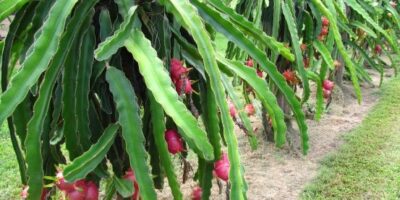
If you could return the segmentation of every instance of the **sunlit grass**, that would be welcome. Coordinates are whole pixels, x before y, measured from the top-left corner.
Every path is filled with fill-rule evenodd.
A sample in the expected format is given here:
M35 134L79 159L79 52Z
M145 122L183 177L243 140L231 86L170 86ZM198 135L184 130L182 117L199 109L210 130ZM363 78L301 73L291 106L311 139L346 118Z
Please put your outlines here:
M2 123L4 124L0 127L0 162L1 160L0 169L0 199L3 200L19 199L19 193L22 187L20 179L17 161L12 147L6 123Z
M385 85L382 92L382 98L378 104L358 128L345 137L346 144L336 153L325 159L320 170L319 175L315 181L307 187L303 194L303 199L400 199L400 92L400 79L395 79Z

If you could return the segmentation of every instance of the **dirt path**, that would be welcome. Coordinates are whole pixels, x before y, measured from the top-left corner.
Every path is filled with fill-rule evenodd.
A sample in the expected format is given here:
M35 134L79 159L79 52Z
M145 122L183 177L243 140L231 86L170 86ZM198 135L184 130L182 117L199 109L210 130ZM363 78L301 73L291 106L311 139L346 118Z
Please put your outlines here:
M320 161L328 154L335 151L342 143L341 136L353 129L361 122L368 112L377 102L379 89L377 86L379 82L379 75L371 71L374 85L365 84L362 88L363 94L363 102L360 106L354 97L350 83L346 83L344 87L345 94L341 93L337 90L333 101L328 111L319 122L312 120L308 120L310 141L310 150L308 156L301 156L291 153L287 149L277 150L272 143L266 143L261 131L256 132L260 143L259 148L255 151L251 151L248 140L240 130L236 128L241 156L241 160L245 168L245 175L249 188L247 194L249 200L259 200L270 199L283 200L298 199L305 186L316 176ZM217 183L214 179L212 199L226 199L224 191L219 195ZM191 182L182 185L184 196L188 198L195 183ZM159 197L162 199L171 199L169 188L165 188ZM252 118L253 127L258 127L262 131L262 125L258 117Z
M309 184L303 194L304 200L329 199L400 199L400 172L399 168L400 158L400 92L400 79L396 78L391 80L383 86L379 100L377 104L368 114L360 125L353 131L343 137L346 142L341 146L339 150L330 156L321 163L321 167L318 173L318 177Z
M324 115L320 122L308 120L310 141L310 149L309 153L306 157L289 154L284 150L277 151L272 144L263 145L255 152L250 152L248 146L242 138L240 143L241 152L247 152L242 155L242 160L245 164L246 172L246 179L249 185L248 199L297 199L307 183L311 181L317 174L319 163L327 154L336 150L342 142L341 136L357 126L361 122L368 112L375 104L378 97L377 92L380 90L376 87L367 86L363 88L363 102L360 106L350 93L346 95L336 93L336 97L327 114ZM373 74L374 84L378 85L378 78L376 74ZM347 83L345 86L347 91L352 91L352 88ZM255 122L255 126L261 126L260 122Z

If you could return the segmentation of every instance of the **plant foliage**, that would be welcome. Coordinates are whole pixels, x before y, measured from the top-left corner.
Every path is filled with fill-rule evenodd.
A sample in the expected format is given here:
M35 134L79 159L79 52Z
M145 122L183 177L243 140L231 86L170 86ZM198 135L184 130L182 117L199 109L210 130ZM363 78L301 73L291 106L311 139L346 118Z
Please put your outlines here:
M327 80L335 80L340 87L342 78L351 80L358 102L362 100L360 81L372 81L365 69L372 68L383 76L385 66L390 67L397 73L400 53L397 42L397 34L400 29L400 17L397 4L391 1L339 0L256 1L238 0L236 4L215 0L170 0L148 1L116 0L50 0L46 1L4 0L0 2L0 20L7 20L11 22L7 36L1 42L1 70L0 123L8 122L13 146L17 156L22 183L28 186L28 199L40 199L43 192L48 195L54 195L54 178L62 170L68 183L82 180L94 182L97 188L101 181L106 182L106 197L138 195L144 200L157 198L157 189L161 189L166 176L174 199L184 199L180 186L179 171L165 134L166 130L177 130L184 149L177 157L187 164L187 152L194 152L198 158L198 169L194 178L203 190L203 199L209 199L212 183L214 162L219 161L226 150L229 161L229 173L230 199L246 199L247 186L237 140L235 124L248 136L250 145L255 150L260 143L250 122L252 102L260 101L265 132L270 135L278 148L282 148L288 139L287 132L291 120L296 121L303 154L308 152L308 131L304 110L314 90L316 102L315 118L319 120L330 101L332 89L327 86ZM221 36L228 41L226 52L217 51ZM390 66L381 59L381 54L386 54L392 62ZM177 78L174 74L177 68L182 71ZM183 178L188 173L185 164Z

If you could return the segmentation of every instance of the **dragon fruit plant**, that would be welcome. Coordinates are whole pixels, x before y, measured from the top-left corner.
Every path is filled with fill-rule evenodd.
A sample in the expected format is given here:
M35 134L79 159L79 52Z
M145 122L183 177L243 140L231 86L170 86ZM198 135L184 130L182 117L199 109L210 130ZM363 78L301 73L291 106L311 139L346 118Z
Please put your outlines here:
M98 199L100 194L107 194L104 198L157 199L157 190L164 189L167 179L173 199L210 199L213 177L221 180L231 187L230 199L246 199L246 185L236 135L234 125L238 125L248 138L252 149L257 148L256 128L252 127L250 118L256 118L254 101L260 102L265 129L269 129L277 147L285 146L289 115L298 125L301 148L305 154L308 150L308 134L303 105L310 97L311 81L315 82L317 92L316 115L320 117L324 108L324 97L329 97L334 86L332 80L339 89L343 78L351 80L357 97L361 100L360 80L369 80L364 68L365 63L383 74L383 65L379 58L380 54L389 55L396 70L400 53L395 34L398 30L398 4L393 1L381 1L376 5L362 0L330 1L313 0L307 1L260 1L238 0L236 6L217 0L154 0L48 0L44 1L4 0L0 2L0 20L11 20L7 36L0 41L1 66L0 124L7 121L11 140L18 162L22 187L21 198L34 200L50 198L57 190L65 199ZM180 175L187 179L188 170L179 168L174 159L187 160L188 151L197 155L196 187L191 194L182 194ZM225 53L217 51L216 33L229 41ZM242 86L243 90L239 95L235 89ZM104 185L104 191L99 191L99 184Z

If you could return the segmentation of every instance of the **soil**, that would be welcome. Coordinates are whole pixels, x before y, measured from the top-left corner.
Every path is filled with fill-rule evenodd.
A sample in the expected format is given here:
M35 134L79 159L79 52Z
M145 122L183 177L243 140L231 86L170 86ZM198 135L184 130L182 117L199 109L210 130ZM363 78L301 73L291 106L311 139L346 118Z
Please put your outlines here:
M362 84L363 101L359 105L356 99L350 82L345 82L342 90L335 88L333 95L333 99L327 111L319 122L312 120L306 120L309 128L310 148L308 155L304 156L300 154L300 150L296 151L291 150L287 147L278 150L273 144L266 141L262 128L261 117L253 117L252 120L253 127L259 128L256 133L259 140L259 148L252 152L247 139L241 130L237 126L236 129L241 157L241 161L244 165L245 169L245 176L248 186L248 190L247 195L249 200L257 200L272 199L281 200L299 199L302 192L306 185L316 177L321 160L329 154L334 152L343 144L342 136L358 126L371 108L375 105L379 97L379 74L373 71L369 71L373 80L372 84ZM211 199L226 200L225 189L225 183L223 183L224 189L219 193L218 185L216 179L214 179ZM191 191L196 184L193 180L181 185L186 200L190 198ZM167 186L159 195L159 199L172 199L170 190ZM194 156L189 156L189 161L194 164L193 168L196 169ZM194 172L189 175L193 176Z
M0 38L5 38L7 36L8 28L9 30L10 21L7 19L3 20L0 24Z

